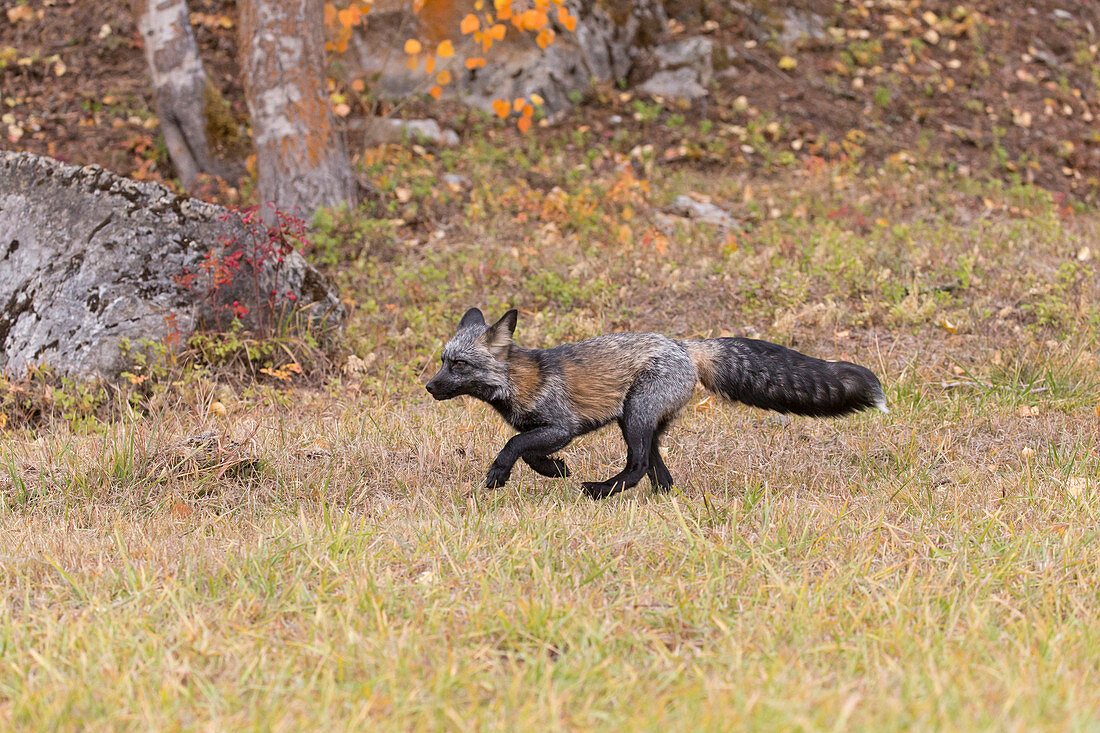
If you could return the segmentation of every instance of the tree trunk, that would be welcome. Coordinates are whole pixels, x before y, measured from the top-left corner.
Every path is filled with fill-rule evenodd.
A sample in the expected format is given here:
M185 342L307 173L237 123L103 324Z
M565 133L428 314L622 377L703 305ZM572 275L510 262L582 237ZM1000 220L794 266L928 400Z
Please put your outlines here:
M299 209L302 213L311 214L319 207L355 201L355 181L343 141L336 131L324 84L323 0L244 0L240 4L240 43L247 101L249 109L257 158L258 191L261 202L274 204L284 210Z
M191 28L186 0L132 0L132 7L138 29L144 41L145 52L152 79L156 106L168 152L184 187L190 189L196 182L199 173L218 173L206 134L206 99L212 88L206 76Z

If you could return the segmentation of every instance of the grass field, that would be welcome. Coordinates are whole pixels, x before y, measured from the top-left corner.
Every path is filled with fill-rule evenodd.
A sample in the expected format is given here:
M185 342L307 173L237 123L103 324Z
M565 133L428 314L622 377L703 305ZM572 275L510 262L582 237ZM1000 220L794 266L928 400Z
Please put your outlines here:
M513 150L471 140L460 153L437 157L390 149L365 165L385 198L369 214L325 222L314 252L355 304L344 357L323 382L248 384L227 366L175 367L153 378L164 386L116 407L55 392L53 418L32 430L9 419L0 460L0 724L20 728L501 729L1094 729L1100 726L1100 283L1100 214L1031 188L976 182L897 160L883 168L787 163L756 177L663 165L650 154L571 133ZM882 377L892 412L832 421L783 419L699 394L667 439L666 460L679 485L670 496L654 496L647 485L600 504L582 497L578 481L616 473L625 453L616 430L590 436L565 449L575 476L551 482L519 466L503 490L479 489L484 471L509 433L487 406L466 402L433 403L420 387L464 307L475 303L495 318L507 304L521 307L518 343L540 347L605 331L658 330L680 338L742 333L865 364ZM676 194L711 196L741 222L734 234L659 213ZM469 177L469 191L434 186L444 171Z

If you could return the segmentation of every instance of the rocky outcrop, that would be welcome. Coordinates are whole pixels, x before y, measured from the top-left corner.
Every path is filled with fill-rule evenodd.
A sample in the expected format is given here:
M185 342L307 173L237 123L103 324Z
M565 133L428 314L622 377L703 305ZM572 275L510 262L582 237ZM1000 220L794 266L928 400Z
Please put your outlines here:
M62 374L115 378L128 366L120 345L124 341L186 339L197 327L231 320L234 300L246 328L256 327L269 310L267 297L274 289L277 308L301 310L320 332L340 327L346 314L334 289L297 253L266 259L257 269L244 261L222 286L212 286L208 255L219 258L231 253L221 243L248 249L249 231L234 213L215 205L175 195L161 185L124 179L96 166L79 167L32 154L0 151L0 371L18 376L34 364L48 364Z

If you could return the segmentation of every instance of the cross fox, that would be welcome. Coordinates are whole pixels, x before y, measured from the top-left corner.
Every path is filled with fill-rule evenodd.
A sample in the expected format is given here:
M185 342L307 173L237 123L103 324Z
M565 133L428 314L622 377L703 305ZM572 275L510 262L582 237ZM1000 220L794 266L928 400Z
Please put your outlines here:
M563 459L551 456L576 438L615 421L621 429L628 450L626 468L605 481L582 483L583 491L593 499L607 497L635 485L647 476L657 490L666 491L675 483L659 453L659 439L691 398L697 382L726 399L780 412L822 417L839 416L873 407L888 412L881 383L869 369L849 362L820 360L772 343L746 338L724 338L679 341L654 333L615 333L545 349L523 349L513 343L518 311L512 309L490 327L480 310L471 307L460 320L456 333L443 348L441 368L425 386L437 401L468 395L489 403L518 433L507 442L487 472L486 487L503 487L520 458L537 473L551 478L566 477L570 473Z

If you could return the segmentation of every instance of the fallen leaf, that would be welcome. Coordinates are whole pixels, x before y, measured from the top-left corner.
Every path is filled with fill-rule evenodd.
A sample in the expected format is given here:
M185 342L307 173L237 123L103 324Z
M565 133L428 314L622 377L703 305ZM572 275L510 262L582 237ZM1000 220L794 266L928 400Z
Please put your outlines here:
M7 10L7 16L10 23L14 24L22 20L32 20L34 16L34 10L28 5L20 5Z
M1088 483L1084 477L1071 477L1067 483L1067 490L1070 495L1075 498L1080 498L1084 493Z
M173 503L171 511L172 516L177 519L185 519L195 512L190 506L182 502L178 501Z

